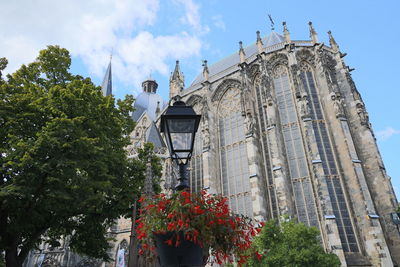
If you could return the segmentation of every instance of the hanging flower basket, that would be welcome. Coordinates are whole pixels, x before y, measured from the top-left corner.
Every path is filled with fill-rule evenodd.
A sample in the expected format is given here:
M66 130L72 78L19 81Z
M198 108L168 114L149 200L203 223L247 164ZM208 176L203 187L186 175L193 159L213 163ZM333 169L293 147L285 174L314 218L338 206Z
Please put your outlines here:
M206 264L208 256L208 250L195 243L192 241L185 239L183 232L179 232L177 235L175 232L168 232L163 234L154 234L156 245L156 250L158 259L161 266L203 266ZM169 240L173 240L175 244L174 246L169 244Z
M159 257L162 266L175 265L163 263L167 261L175 262L183 259L189 252L181 253L185 248L193 248L193 261L196 257L196 264L179 263L182 265L193 266L200 266L205 265L204 259L208 251L218 263L231 263L237 261L241 266L249 256L248 251L251 245L251 240L261 229L263 223L257 223L245 216L231 214L227 202L227 198L217 195L211 195L203 191L199 193L192 193L181 191L168 196L161 194L148 199L143 197L139 200L141 204L140 217L137 221L137 235L142 248L138 253Z

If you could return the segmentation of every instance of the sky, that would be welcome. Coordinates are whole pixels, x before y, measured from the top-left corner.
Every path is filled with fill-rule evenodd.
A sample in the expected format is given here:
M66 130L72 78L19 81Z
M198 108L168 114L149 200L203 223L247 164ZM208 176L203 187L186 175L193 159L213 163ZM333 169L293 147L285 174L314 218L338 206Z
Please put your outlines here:
M113 83L113 93L118 99L127 94L137 95L141 90L141 82L150 77L159 83L158 93L167 101L169 77L176 60L180 60L181 68L185 76L185 82L187 87L202 70L202 60L206 59L211 64L233 53L237 54L240 40L246 46L255 42L257 29L265 37L271 30L268 14L272 15L277 33L282 33L282 22L286 21L292 40L309 40L308 21L312 21L321 42L328 44L327 30L331 30L342 52L349 54L345 57L346 64L355 69L351 74L364 100L388 174L391 178L396 194L400 198L400 162L397 157L400 146L400 94L398 77L400 73L400 54L397 47L400 42L399 21L400 1L396 0L374 1L370 0L334 1L288 0L284 1L254 0L241 1L236 0L48 0L0 0L0 57L6 57L9 61L7 72L14 72L19 66L33 61L40 50L49 45L59 45L69 50L72 56L71 72L92 78L100 86L112 53Z

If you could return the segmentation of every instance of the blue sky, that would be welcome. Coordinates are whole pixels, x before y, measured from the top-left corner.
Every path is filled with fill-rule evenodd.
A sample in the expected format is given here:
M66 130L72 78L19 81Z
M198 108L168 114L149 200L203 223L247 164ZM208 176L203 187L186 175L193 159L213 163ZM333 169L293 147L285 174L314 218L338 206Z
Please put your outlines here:
M92 78L95 83L100 84L109 60L109 55L113 49L113 65L114 95L119 98L129 93L136 95L140 90L140 83L150 75L159 83L158 91L167 101L169 72L173 71L175 60L179 58L187 87L201 70L201 60L206 59L212 64L222 58L238 51L238 42L242 40L245 46L255 42L257 29L264 36L271 32L267 14L272 15L277 33L282 33L282 21L286 21L293 40L303 40L309 38L307 21L312 21L321 41L328 44L327 31L331 30L342 51L348 53L344 61L355 70L351 74L366 104L384 162L398 196L400 196L400 166L397 156L400 145L400 91L398 85L400 54L397 49L400 39L399 34L400 22L399 18L400 4L399 0L377 1L358 0L348 1L274 1L262 0L258 1L212 0L203 1L193 0L92 0L85 1L73 0L40 0L36 1L20 0L9 1L0 0L0 9L2 13L0 20L0 56L6 56L10 62L8 71L12 72L22 64L33 61L39 50L50 44L58 44L70 50L73 57L72 71Z

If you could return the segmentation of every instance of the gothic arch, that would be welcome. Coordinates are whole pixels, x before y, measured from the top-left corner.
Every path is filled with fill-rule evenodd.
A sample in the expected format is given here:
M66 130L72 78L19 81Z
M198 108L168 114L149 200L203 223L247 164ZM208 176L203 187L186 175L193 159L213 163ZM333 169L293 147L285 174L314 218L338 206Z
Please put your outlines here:
M128 252L129 254L128 247L128 243L126 239L123 239L119 244L117 248L115 260L116 258L116 263L117 263L121 260L123 260L125 266L127 266L128 258ZM119 254L121 249L125 250L124 251L123 259L119 259Z
M285 54L279 53L277 54L275 54L268 59L267 62L267 68L268 74L270 74L271 75L273 71L278 65L282 65L286 67L288 66L288 58Z
M315 67L315 57L312 53L312 52L305 48L303 48L296 52L296 58L298 62L299 63L301 64L305 62L312 66L314 69Z
M229 198L229 205L234 213L243 214L252 217L253 215L248 165L248 158L246 144L246 129L254 123L245 120L251 117L244 117L241 112L241 92L240 87L234 86L226 86L225 88L221 87L221 95L219 98L217 109L217 118L216 122L217 126L218 154L219 174L222 194Z
M319 51L318 49L319 56L320 54L319 59L323 67L324 68L332 72L336 71L335 70L335 67L337 64L336 60L335 60L327 50L321 49Z
M193 96L192 94L186 102L188 104L186 105L193 106L201 102L202 98L201 96L194 94Z
M304 60L299 62L299 68L300 72L305 72L309 71L310 72L314 72L314 70L313 65L308 62L310 61Z
M288 65L281 64L277 64L272 68L271 75L271 76L275 78L276 77L280 76L285 73L288 75L289 74L289 70L287 66Z
M222 97L227 89L231 88L235 88L240 89L241 87L241 83L239 80L235 79L228 78L228 79L223 80L217 87L212 95L211 99L212 99L213 103L215 101L219 101Z
M260 65L258 64L252 64L249 70L249 77L251 81L254 81L255 77L260 73Z

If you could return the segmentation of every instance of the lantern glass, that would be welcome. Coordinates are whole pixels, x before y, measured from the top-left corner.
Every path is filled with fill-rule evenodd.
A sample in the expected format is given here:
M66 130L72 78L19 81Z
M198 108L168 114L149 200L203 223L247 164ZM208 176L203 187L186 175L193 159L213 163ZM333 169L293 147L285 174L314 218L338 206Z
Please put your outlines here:
M178 164L186 164L190 159L193 148L195 134L198 128L201 116L195 113L192 107L186 105L181 101L173 103L175 104L169 107L161 117L161 132L164 132L168 147L172 158L176 160Z

